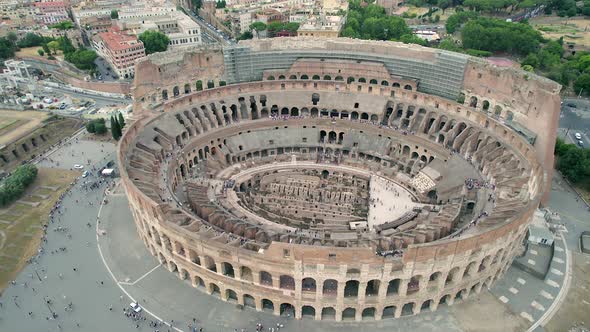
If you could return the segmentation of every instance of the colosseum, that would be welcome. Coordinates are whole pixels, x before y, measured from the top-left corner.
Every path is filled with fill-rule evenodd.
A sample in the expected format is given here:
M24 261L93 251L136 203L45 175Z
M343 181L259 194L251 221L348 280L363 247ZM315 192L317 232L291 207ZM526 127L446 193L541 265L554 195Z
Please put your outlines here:
M345 39L319 40L298 37L250 41L224 47L207 47L152 55L136 65L133 122L125 131L117 151L121 175L139 235L150 252L169 270L211 295L256 310L319 320L378 320L416 314L459 302L493 285L505 273L515 256L520 254L534 211L546 200L552 173L553 155L560 101L558 84L518 69L496 66L484 60L441 50L399 43Z

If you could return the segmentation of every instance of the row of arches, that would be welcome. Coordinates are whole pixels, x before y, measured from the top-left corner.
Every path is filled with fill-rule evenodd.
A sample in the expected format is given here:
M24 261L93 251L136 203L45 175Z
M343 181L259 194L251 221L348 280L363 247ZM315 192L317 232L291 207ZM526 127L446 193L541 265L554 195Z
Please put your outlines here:
M280 74L276 76L271 74L266 77L266 80L272 81L275 80L309 80L340 81L344 82L345 78L341 75L337 75L333 77L329 74L322 74L324 75L316 74ZM383 79L368 78L355 76L349 76L345 79L347 84L358 83L368 83L373 85L390 86L396 88L400 88L403 86L404 90L412 91L413 89L412 85L398 82L394 81L390 81Z
M278 315L306 319L347 321L362 320L378 320L413 315L427 311L433 311L443 305L451 305L458 301L466 300L470 294L479 294L483 288L489 288L500 276L503 271L499 271L495 276L489 276L482 281L476 281L472 283L468 287L462 288L452 293L444 293L438 297L428 298L419 302L410 300L397 305L382 304L361 306L362 307L344 305L342 309L338 310L339 306L319 305L310 303L301 305L297 307L292 303L262 296L254 296L244 291L234 290L222 283L218 284L214 281L208 281L203 277L197 274L191 274L184 268L178 266L173 260L167 261L164 255L160 251L157 258L172 272L177 274L181 280L190 280L193 287L200 288L209 294L228 302L232 302L261 311L266 311Z

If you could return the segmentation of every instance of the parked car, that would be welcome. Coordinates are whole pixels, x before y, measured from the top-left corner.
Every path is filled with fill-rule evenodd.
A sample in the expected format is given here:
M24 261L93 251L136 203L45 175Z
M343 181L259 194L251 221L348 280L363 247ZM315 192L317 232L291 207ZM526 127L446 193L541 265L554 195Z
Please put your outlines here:
M578 140L578 142L577 142L580 147L583 147L584 145L583 141L582 140Z
M74 167L76 169L83 169L84 167L84 166L79 164L75 164Z
M580 133L575 133L575 135L574 135L577 140L581 140L582 138Z
M136 302L132 302L130 305L131 309L137 313L141 312L142 310L142 309Z
M84 178L88 177L90 173L88 171L84 171L82 175L83 179Z

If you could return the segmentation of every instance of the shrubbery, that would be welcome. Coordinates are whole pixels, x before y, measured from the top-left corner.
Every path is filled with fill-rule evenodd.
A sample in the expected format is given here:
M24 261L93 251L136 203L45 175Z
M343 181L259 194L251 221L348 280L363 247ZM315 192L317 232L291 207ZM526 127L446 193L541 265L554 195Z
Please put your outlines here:
M29 164L17 167L15 171L0 184L0 206L5 206L21 197L26 189L36 178L38 171L35 165Z
M99 119L91 120L90 122L86 124L86 130L90 133L94 133L100 135L104 134L107 132L107 128L105 123L105 119L101 118Z

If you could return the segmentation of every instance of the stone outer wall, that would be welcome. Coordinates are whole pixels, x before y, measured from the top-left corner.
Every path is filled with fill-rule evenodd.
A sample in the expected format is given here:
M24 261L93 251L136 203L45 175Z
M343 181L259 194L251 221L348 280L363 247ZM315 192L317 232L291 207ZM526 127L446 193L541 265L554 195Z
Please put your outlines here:
M541 160L546 168L550 140L540 138L548 127L540 124L557 116L555 84L532 78L518 80L519 72L504 72L497 68L479 64L466 69L465 93L467 102L462 106L450 100L404 88L359 81L359 76L352 83L323 80L314 81L288 77L283 80L245 83L206 89L206 82L223 79L223 56L220 50L206 50L198 54L188 53L177 59L147 61L139 63L136 69L135 106L139 119L127 128L120 142L118 154L122 183L127 194L139 235L152 254L182 279L190 279L193 285L225 300L280 314L292 308L296 318L307 316L317 319L355 320L388 318L415 314L425 310L434 310L441 304L451 304L491 285L505 273L519 250L547 179L537 160ZM309 101L315 92L329 101L321 107L352 115L354 105L341 105L347 99L333 97L351 95L374 106L358 111L356 116L381 122L393 123L386 115L399 109L404 116L409 113L408 105L425 108L424 116L440 121L454 119L470 128L484 131L517 152L530 167L527 195L531 197L511 218L481 232L407 247L402 258L385 258L378 256L369 248L345 248L312 246L275 242L259 253L225 244L186 230L166 220L170 206L157 203L136 187L127 171L127 154L145 128L161 118L153 112L173 113L212 103L217 105L239 103L238 96L247 98L276 92L287 91L298 94L296 98L286 93L282 94L289 100ZM220 126L211 124L211 132L194 139L170 131L187 151L201 148L218 135L227 135L227 131L238 131L242 126L252 129L269 127L259 110L257 117L239 115L242 125L225 128L230 121L220 120ZM508 128L503 121L510 115L540 136L533 148L521 136ZM485 97L491 105L505 105L496 118L469 102L472 96ZM169 167L169 184L181 182L180 165L173 163ZM507 84L527 84L531 87L521 97L513 90L505 90ZM504 80L488 79L483 83L473 83L481 75L505 75ZM399 54L413 56L417 54L413 48L404 47ZM525 113L519 98L529 98L529 113ZM272 49L268 42L251 45L261 49ZM195 91L195 80L203 82L204 91ZM430 51L419 56L429 58L436 56ZM305 120L290 120L283 123L293 125ZM508 103L509 93L515 93L515 99ZM425 146L439 145L425 139ZM387 47L386 53L396 51L394 47ZM191 154L182 164L189 165ZM535 93L542 102L537 105ZM184 212L189 219L196 217ZM413 125L416 120L407 120Z

